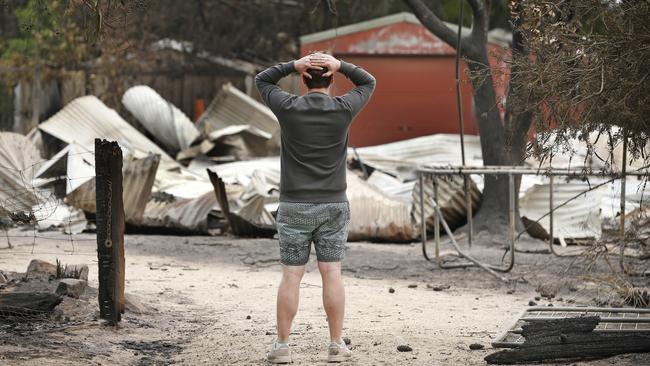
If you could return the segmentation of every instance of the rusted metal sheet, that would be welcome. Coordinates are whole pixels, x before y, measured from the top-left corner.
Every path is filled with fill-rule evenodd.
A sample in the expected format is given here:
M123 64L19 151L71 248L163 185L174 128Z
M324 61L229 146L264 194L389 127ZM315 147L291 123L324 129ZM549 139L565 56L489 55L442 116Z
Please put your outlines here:
M174 155L181 150L188 148L198 137L199 133L197 129L187 116L175 106L163 98L153 89L145 85L140 85L129 88L122 97L122 102L127 109L133 114L144 127L148 131L159 141L170 154Z

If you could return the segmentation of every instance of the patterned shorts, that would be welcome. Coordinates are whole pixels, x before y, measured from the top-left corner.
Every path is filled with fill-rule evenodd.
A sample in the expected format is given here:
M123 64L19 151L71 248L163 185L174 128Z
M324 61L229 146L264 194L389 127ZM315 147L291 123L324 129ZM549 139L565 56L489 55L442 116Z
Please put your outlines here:
M350 217L349 202L329 203L306 203L280 202L276 219L280 245L281 263L294 266L304 265L308 262L311 249L311 244L313 240L317 256L317 260L321 262L338 262L344 258Z

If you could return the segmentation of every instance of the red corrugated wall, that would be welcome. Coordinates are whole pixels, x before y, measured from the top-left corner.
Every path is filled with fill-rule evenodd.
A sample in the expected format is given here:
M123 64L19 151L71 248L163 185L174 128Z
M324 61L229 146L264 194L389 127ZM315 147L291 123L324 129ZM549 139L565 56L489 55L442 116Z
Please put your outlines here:
M377 87L371 101L354 121L350 131L350 144L359 147L379 144L438 133L459 133L455 86L455 50L433 35L420 24L401 22L300 46L302 55L318 50L325 50L342 59L361 66L377 78ZM466 80L465 65L463 62L461 90L463 105L464 133L478 135L470 84ZM337 74L333 88L334 95L344 94L353 86L344 76ZM489 45L490 60L493 67L506 67L500 58L504 52L501 47ZM508 76L494 74L496 95L504 95ZM502 109L499 104L496 108Z
M342 59L361 66L377 78L377 86L370 102L353 122L350 132L350 143L355 146L367 146L402 140L420 136L438 133L458 133L457 107L455 94L454 57L444 56L341 56ZM463 100L464 132L468 134L478 134L472 107L471 88L468 83L463 83L461 89ZM353 87L352 83L339 73L334 82L333 91L335 95L342 95Z

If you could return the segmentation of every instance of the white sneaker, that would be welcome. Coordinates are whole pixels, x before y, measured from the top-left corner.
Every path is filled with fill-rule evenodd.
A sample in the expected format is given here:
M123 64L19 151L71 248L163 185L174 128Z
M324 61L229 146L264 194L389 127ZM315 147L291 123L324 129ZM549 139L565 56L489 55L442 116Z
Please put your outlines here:
M288 345L280 345L276 339L273 343L271 351L267 355L267 362L274 364L286 364L292 362L291 353L290 349L289 349Z
M331 342L328 348L328 362L332 363L333 362L342 362L351 359L352 353L347 347L344 342L339 343Z

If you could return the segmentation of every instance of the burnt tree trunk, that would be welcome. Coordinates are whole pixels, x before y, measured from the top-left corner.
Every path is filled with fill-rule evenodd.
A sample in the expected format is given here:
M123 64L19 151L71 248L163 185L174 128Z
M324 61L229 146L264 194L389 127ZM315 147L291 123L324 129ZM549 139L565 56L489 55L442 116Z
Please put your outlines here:
M489 2L478 0L468 0L473 16L472 33L460 39L460 53L468 62L472 85L484 165L517 165L522 163L525 152L527 131L530 125L530 115L514 113L510 115L511 129L507 129L499 114L492 76L487 51L487 36L489 25ZM502 235L507 233L509 220L509 204L508 177L486 175L481 206L474 220L474 231L483 230ZM421 0L404 0L425 27L442 40L458 50L457 34L433 14ZM521 180L517 178L515 188L516 210L516 227L522 228L518 207L518 192ZM520 35L517 44L512 47L523 51L523 46ZM512 92L518 90L510 87L508 101ZM512 55L526 55L515 50Z

